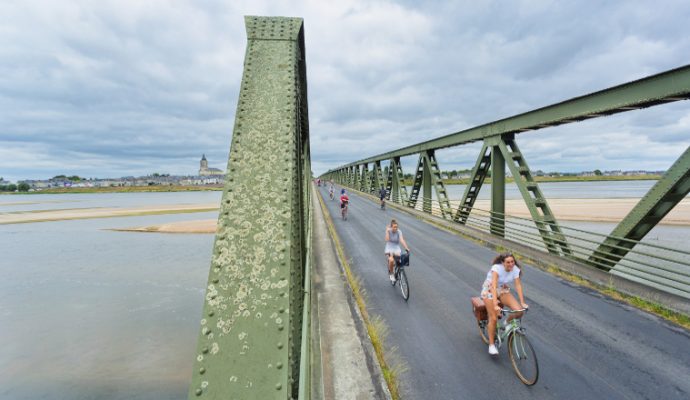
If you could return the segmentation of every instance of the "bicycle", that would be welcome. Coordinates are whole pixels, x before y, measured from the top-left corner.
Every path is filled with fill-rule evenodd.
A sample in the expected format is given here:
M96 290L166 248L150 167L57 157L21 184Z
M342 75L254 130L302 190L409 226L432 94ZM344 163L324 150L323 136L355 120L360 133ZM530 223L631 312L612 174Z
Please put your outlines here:
M385 198L382 198L381 201L380 208L383 210L385 210Z
M344 207L341 207L341 215L343 220L347 220L347 215L349 206L349 202L345 201L344 203Z
M405 266L409 266L409 251L404 254L405 260L401 259L403 255L399 256L394 256L395 261L394 272L395 281L391 281L391 285L394 286L398 284L400 288L401 294L404 300L408 301L410 294L409 284L404 268ZM386 264L388 267L388 257L386 260Z
M506 324L501 325L499 321L508 315L522 312L526 313L529 309L513 310L504 307L499 303L501 309L496 326L495 342L496 346L499 350L504 342L508 344L508 351L512 366L516 374L522 383L528 386L532 386L537 382L539 374L539 370L537 357L533 347L527 337L525 329L521 325L521 318L515 318ZM489 344L488 329L488 315L483 300L478 297L473 297L472 300L473 311L477 320L480 334L482 339L485 344Z
M333 190L330 190L329 193L330 200L334 200L335 199Z

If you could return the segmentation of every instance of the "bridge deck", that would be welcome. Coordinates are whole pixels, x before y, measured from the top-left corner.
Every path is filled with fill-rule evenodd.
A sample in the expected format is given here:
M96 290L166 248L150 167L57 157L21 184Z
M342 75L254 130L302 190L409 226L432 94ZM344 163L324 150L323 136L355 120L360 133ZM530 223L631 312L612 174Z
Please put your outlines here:
M348 221L340 220L337 201L329 201L326 188L321 191L356 275L360 277L366 290L370 313L381 315L390 329L388 345L396 347L408 370L401 377L404 399L533 399L571 399L594 398L619 399L645 398L690 399L690 333L647 314L552 276L525 264L523 280L527 301L532 306L524 324L537 353L540 367L540 381L531 389L522 385L512 371L505 345L498 358L492 360L480 338L468 299L477 294L494 255L492 251L420 221L405 213L390 209L383 211L371 201L353 193ZM407 270L411 289L410 301L406 303L388 281L383 252L384 227L393 218L397 219L412 250L412 266Z

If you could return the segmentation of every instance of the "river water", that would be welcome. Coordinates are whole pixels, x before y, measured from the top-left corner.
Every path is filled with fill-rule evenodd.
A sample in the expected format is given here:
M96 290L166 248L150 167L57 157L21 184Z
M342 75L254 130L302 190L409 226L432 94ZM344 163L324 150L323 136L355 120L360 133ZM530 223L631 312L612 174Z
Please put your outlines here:
M174 234L118 232L108 229L159 224L167 222L217 218L217 212L194 213L0 225L0 399L185 399L190 378L213 242L212 234ZM0 213L69 208L118 207L171 204L195 204L220 202L221 192L178 192L166 193L69 194L0 196ZM654 184L654 181L541 183L546 198L605 198L640 197ZM649 235L673 247L687 249L690 236L690 227L659 227ZM614 224L579 223L591 230L608 233ZM451 199L460 198L464 188L452 185L449 189ZM520 198L515 185L507 185L507 198ZM488 198L491 189L484 187L479 198Z

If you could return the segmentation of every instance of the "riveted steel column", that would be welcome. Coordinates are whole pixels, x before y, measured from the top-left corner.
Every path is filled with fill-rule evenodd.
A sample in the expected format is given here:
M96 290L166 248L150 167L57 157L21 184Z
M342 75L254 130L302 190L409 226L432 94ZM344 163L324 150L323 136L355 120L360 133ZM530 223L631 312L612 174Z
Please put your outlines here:
M224 191L222 199L203 311L189 398L286 399L298 397L300 380L306 384L308 379L300 370L309 372L308 365L301 365L302 353L309 325L303 321L306 301L304 282L308 279L309 194L305 190L310 175L306 77L302 20L298 18L278 18L246 17L248 44Z
M361 173L361 177L360 182L357 188L359 190L363 192L366 192L368 188L368 165L369 164L365 163L362 166Z
M505 234L505 222L504 218L505 212L505 160L497 142L501 138L492 138L488 141L491 148L491 177L492 181L491 188L491 212L490 229L491 233L503 237Z

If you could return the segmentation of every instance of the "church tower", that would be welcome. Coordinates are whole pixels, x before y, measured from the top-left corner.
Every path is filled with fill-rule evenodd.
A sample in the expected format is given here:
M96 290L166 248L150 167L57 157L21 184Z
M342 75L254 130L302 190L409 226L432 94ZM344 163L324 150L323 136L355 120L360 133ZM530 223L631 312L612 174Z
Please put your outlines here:
M208 162L205 156L205 154L203 154L200 163L199 175L204 175L204 171L205 173L208 169Z

